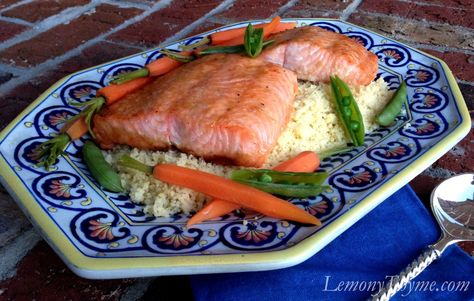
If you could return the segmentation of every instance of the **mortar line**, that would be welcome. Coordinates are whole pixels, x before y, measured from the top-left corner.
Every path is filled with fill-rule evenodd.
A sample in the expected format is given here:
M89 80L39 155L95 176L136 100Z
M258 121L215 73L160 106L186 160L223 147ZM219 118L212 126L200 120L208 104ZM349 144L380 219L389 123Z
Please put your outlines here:
M138 278L134 284L130 286L120 298L120 301L133 301L140 300L140 298L144 295L154 279L153 277L149 277L145 278Z
M35 26L33 25L35 24L18 18L9 17L5 16L0 16L0 20L7 22L8 22L12 23L26 26L31 27Z
M474 35L474 30L470 28L461 26L459 25L454 25L446 23L442 23L433 21L429 21L424 19L422 20L414 19L410 19L395 15L388 15L376 12L372 12L364 10L362 10L362 12L378 17L385 18L389 17L401 23L402 24L414 23L427 25L434 26L444 26L452 28L460 32L469 32Z
M1 51L14 45L31 39L48 30L62 24L68 23L80 16L84 13L89 11L96 7L96 5L101 2L98 0L93 0L88 4L83 6L79 6L68 8L55 15L49 17L37 23L30 29L7 40L0 44L0 51Z
M136 8L144 10L146 10L150 9L150 5L145 4L136 2L124 1L123 0L119 1L106 0L102 0L102 3L105 3L117 6L121 8Z
M27 69L29 70L25 74L14 81L10 81L0 86L0 95L5 94L12 90L17 86L22 84L33 78L38 74L43 74L53 69L60 64L70 58L78 55L85 49L103 40L109 36L145 18L151 14L170 4L172 0L161 0L142 13L132 18L131 18L107 32L100 35L88 41L69 51L64 54L48 60L40 64Z
M5 71L3 72L11 73L15 75L21 76L27 72L28 70L27 68L19 67L6 64L0 63L0 70Z
M17 265L37 243L41 238L34 229L30 229L19 236L12 242L7 245L0 250L0 280L13 277L16 272L16 267Z
M9 10L22 5L27 4L31 2L33 2L33 0L23 0L6 7L2 9L0 9L0 13L2 13Z
M218 24L223 25L224 25L236 22L236 20L231 18L222 17L214 16L210 16L207 21Z
M474 82L467 81L465 80L457 79L457 81L458 83L467 85L472 86L474 87Z
M289 1L278 9L275 13L271 15L272 18L278 15L280 16L284 14L285 13L299 1L297 0L291 0Z
M124 47L133 48L140 52L146 50L146 47L142 47L135 45L124 42L112 40L104 40L103 42L109 43L114 45Z
M356 11L362 2L362 0L355 0L346 7L343 11L340 16L340 19L345 21L349 18L352 13Z
M435 3L426 3L417 1L407 0L398 0L398 1L406 3L419 5L422 6L433 6L437 7L454 9L459 10L466 10L473 11L474 9L465 8L461 8L453 6L449 6Z
M406 41L405 43L416 48L423 48L433 50L440 52L445 52L449 51L450 52L456 52L465 54L470 55L474 55L474 51L447 46L440 46L428 44L413 42L409 42L405 40Z
M236 0L225 0L220 3L220 4L203 16L197 20L190 24L174 35L164 40L160 45L165 44L172 41L181 39L193 31L193 30L206 21L212 16L221 12L228 8L228 6L233 4Z

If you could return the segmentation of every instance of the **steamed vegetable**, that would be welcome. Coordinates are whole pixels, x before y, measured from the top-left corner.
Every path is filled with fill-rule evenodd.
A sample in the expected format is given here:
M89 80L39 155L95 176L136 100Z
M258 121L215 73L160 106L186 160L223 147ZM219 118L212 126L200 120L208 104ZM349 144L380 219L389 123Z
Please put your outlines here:
M401 111L401 109L406 100L407 96L407 90L406 83L403 81L399 87L390 101L384 109L376 118L376 122L380 125L385 126L389 126L394 121L396 117Z
M327 186L320 186L329 175L325 172L312 173L292 172L283 172L271 170L259 169L241 169L232 172L231 179L240 183L248 185L269 193L290 197L304 197L319 195Z
M119 176L108 162L104 158L100 149L91 141L86 141L83 147L83 156L84 160L92 175L102 187L113 192L123 192L124 190L121 184L121 181Z
M111 81L112 84L121 85L125 83L138 78L149 77L154 77L162 75L167 73L183 64L184 63L180 61L166 56L159 58L152 62L137 70L131 72L118 75ZM191 53L187 52L181 52L180 55L188 56Z
M135 160L128 156L124 156L118 161L121 165L152 173L155 178L163 182L188 188L215 198L219 198L242 206L256 211L271 217L290 220L303 223L317 225L321 224L319 220L302 209L288 202L256 189L213 174L169 164L158 164L154 167L148 166Z
M121 85L109 85L98 90L95 97L83 103L69 103L73 106L78 107L85 107L82 112L72 118L79 118L83 116L89 132L91 136L95 138L95 134L93 132L91 123L93 117L105 104L109 105L117 101L122 98L128 94L137 90L141 88L153 80L153 78L147 77L143 78L138 78Z
M244 44L244 35L246 31L246 27L242 27L213 33L196 43L180 47L183 50L190 51L192 49L206 45L228 45L239 45ZM269 23L259 24L254 27L263 29L264 38L266 38L271 34L276 33L279 28L281 32L282 31L291 28L295 27L297 23L280 23L281 18L277 16ZM284 26L278 26L282 24L289 24Z
M227 214L240 208L240 205L219 199L213 199L204 206L201 210L196 213L188 220L187 225L189 227L195 224ZM320 163L319 157L316 153L309 151L305 151L286 161L285 161L273 168L273 170L293 172L311 172L318 168Z
M37 148L39 151L36 157L38 161L37 166L44 166L45 169L49 169L49 167L55 163L57 158L61 155L64 154L64 150L69 142L76 140L82 137L88 130L87 125L85 121L85 117L81 115L81 117L69 120L60 130L60 134L53 138L40 144Z
M330 82L333 95L333 99L335 103L337 114L343 125L345 131L355 146L361 146L364 142L365 129L362 116L355 100L348 86L337 76L330 76Z

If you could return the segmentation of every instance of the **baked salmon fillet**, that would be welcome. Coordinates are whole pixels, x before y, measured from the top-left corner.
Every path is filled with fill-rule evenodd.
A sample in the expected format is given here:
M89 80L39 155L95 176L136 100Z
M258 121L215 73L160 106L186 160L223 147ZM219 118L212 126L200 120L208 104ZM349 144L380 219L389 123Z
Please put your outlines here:
M186 64L159 78L140 90L126 96L120 101L102 109L94 118L94 130L97 142L105 149L110 149L115 145L122 144L143 149L159 150L173 147L191 154L219 162L231 163L242 166L259 167L263 164L289 121L293 108L293 104L297 91L297 79L295 73L280 66L267 62L233 54L218 54L207 56Z
M369 51L360 44L344 35L336 33L317 27L310 26L306 26L288 30L281 33L276 34L270 38L275 41L263 50L259 58L266 61L274 63L296 72L298 79L307 80L318 82L329 82L330 75L337 75L345 82L352 85L367 85L375 79L378 68L378 60L377 56Z

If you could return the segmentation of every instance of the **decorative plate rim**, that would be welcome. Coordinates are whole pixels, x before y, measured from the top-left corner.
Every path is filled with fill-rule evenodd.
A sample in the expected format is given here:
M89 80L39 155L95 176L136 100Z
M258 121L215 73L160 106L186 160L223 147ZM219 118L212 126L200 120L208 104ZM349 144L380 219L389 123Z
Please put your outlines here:
M43 210L26 188L2 155L0 159L0 167L3 171L0 175L0 180L7 190L37 229L70 269L80 276L93 279L122 278L120 271L134 269L135 277L144 276L249 271L268 270L287 267L298 264L312 256L396 191L434 162L470 132L470 117L463 97L451 71L444 61L424 52L370 30L342 20L331 18L285 18L284 21L322 21L327 20L338 21L385 38L433 59L439 62L445 74L461 119L459 124L445 137L441 139L432 147L416 159L409 167L405 167L379 187L368 194L365 198L322 229L294 245L281 250L260 252L217 255L181 255L165 257L101 258L88 257L80 252L68 239L64 239L64 234L56 224ZM44 92L15 118L0 134L0 140L4 139L11 130L19 123L48 95L76 74L108 65L115 62L189 39L182 39L95 66L75 72L62 78ZM222 26L198 35L221 30L226 27L251 22L264 22L268 19L260 19L239 22Z

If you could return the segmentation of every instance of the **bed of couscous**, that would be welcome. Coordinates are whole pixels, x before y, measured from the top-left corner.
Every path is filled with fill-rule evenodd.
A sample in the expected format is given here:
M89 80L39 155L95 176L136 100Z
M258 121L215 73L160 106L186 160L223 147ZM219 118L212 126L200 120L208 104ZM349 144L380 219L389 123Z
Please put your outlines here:
M200 170L223 176L227 176L236 167L219 165L207 162L201 159L175 150L163 151L149 151L120 146L104 153L106 160L118 169L123 187L127 190L132 201L138 203L145 204L145 212L158 217L167 217L179 213L189 214L200 209L207 200L206 196L188 189L163 183L141 172L117 166L116 162L121 155L125 153L142 162L151 165L165 162ZM291 119L265 164L264 168L269 168L302 152L308 150L319 152L343 145L348 141L336 113L331 97L330 85L305 82L299 82L299 90L294 105L294 111ZM381 78L367 86L354 87L352 91L363 117L366 132L370 132L377 126L374 121L377 114L382 111L393 94Z

